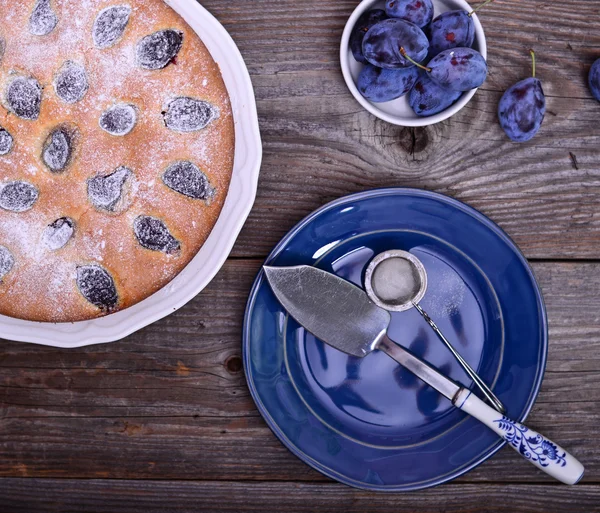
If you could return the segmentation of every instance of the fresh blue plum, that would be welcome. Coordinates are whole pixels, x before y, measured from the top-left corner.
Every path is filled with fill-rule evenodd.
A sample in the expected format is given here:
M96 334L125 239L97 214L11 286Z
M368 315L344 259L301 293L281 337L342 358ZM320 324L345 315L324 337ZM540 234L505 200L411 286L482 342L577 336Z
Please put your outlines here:
M468 12L463 10L456 10L443 13L435 18L432 22L429 32L430 40L430 54L432 57L448 49L460 47L471 47L474 41L475 31L474 23L472 18Z
M389 17L396 18L400 18L408 21L422 28L428 25L433 18L434 8L432 0L387 0L386 5L386 12Z
M427 65L430 71L430 78L441 86L456 91L467 91L482 85L486 78L487 74L487 65L485 60L481 54L475 50L470 48L453 48L442 52L433 58Z
M367 61L375 66L387 69L394 69L410 67L415 65L401 53L402 47L408 56L418 63L427 57L429 46L429 42L422 30L414 24L405 20L393 18L382 21L373 26L366 34L363 43L363 54Z
M362 50L363 42L365 35L372 26L388 18L384 10L380 9L375 9L362 14L357 21L351 33L349 47L356 61L363 63L367 63Z
M414 112L419 116L424 117L436 114L446 109L459 99L462 94L461 92L451 90L443 88L431 80L428 73L420 73L418 78L414 86L409 95L409 103Z
M361 71L358 79L357 86L361 94L367 99L373 102L387 102L398 98L409 92L417 80L419 73L418 69L414 66L410 68L390 69L384 69L368 64Z
M540 80L532 76L510 87L504 94L499 102L498 115L501 126L509 138L516 142L524 142L530 140L537 133L541 126L545 115L546 105L543 89Z
M589 86L591 91L594 98L600 101L600 58L594 62L591 68L588 78Z

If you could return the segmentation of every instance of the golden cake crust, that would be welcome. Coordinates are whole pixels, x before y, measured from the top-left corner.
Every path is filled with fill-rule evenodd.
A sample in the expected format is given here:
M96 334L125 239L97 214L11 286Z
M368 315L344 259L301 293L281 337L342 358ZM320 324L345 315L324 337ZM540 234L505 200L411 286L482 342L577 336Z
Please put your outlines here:
M197 253L215 224L226 197L233 166L234 128L229 99L219 69L200 39L178 14L160 0L50 0L50 4L59 21L49 35L32 35L28 25L36 0L0 0L0 35L6 46L0 65L0 91L4 100L0 110L0 125L15 139L11 152L0 157L0 186L15 180L34 184L40 195L31 209L21 213L0 209L0 244L10 251L15 263L0 282L0 314L31 320L61 322L90 319L108 313L84 298L77 285L77 267L88 265L102 266L113 278L119 301L110 311L124 309L148 297L171 281ZM175 97L189 97L208 102L218 109L219 116L202 130L183 133L166 128L163 113L166 104ZM143 37L164 29L175 29L183 32L183 44L174 61L158 71L142 69L136 61L136 45ZM127 187L127 208L121 212L109 212L95 207L88 198L87 181L98 175L108 175L122 165L134 173ZM193 199L167 187L161 177L169 165L179 161L192 161L206 176L214 192L211 200ZM40 115L37 120L24 120L8 110L5 97L8 84L18 76L34 77L43 87ZM122 37L111 48L96 48L91 33L97 16L105 8L117 5L128 5L132 12ZM141 247L132 227L137 216L151 216L162 220L180 244L180 250L171 254ZM74 152L64 173L51 173L41 158L46 139L60 125L72 128ZM54 78L66 61L76 62L86 69L89 88L83 99L69 105L56 94ZM101 113L121 102L135 106L138 123L126 136L113 136L99 127ZM41 237L47 226L63 216L75 220L75 234L62 249L50 250Z

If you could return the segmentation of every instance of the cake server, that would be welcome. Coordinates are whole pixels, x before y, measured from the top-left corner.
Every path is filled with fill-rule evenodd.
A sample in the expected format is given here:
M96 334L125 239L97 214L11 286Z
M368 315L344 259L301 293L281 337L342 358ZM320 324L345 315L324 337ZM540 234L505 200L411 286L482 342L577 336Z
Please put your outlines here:
M371 302L363 290L332 274L310 266L284 267L265 267L264 271L271 288L282 305L297 322L322 341L347 354L362 358L377 350L384 352L452 402L454 406L477 419L505 440L523 457L548 474L566 484L575 484L583 477L584 467L575 457L542 435L496 411L466 389L440 373L434 368L391 340L387 334L391 318L390 313Z

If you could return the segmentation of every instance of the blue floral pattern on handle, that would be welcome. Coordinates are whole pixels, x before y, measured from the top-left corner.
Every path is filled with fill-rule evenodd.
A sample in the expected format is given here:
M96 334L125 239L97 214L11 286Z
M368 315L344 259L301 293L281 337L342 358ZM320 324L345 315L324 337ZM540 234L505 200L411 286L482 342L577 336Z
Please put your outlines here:
M506 417L501 417L503 418L495 421L501 430L505 431L504 439L520 452L521 455L527 459L536 462L542 467L546 467L553 463L562 467L566 466L565 452L560 453L556 445L539 434L534 434L526 427Z

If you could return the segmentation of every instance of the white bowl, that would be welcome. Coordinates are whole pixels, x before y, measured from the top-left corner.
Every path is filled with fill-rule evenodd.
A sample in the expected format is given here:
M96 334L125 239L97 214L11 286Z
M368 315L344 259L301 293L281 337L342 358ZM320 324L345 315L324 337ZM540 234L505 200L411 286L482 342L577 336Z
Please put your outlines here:
M230 188L221 215L206 242L195 257L175 279L158 292L132 307L98 319L73 323L41 323L0 316L0 338L33 343L65 348L72 348L118 340L174 312L195 297L212 279L223 265L254 203L262 157L262 149L254 93L249 74L242 57L232 38L218 21L205 9L194 0L164 0L195 30L219 65L231 100L235 125L235 151L234 166Z
M364 65L355 60L349 48L350 34L358 19L365 12L375 8L385 9L385 0L363 0L352 13L345 27L342 37L340 52L340 57L343 76L349 89L358 102L367 110L377 117L392 124L409 127L424 126L435 124L448 118L458 112L468 103L475 93L476 89L465 92L455 103L440 113L426 117L420 117L415 114L408 102L408 95L389 102L377 103L371 102L363 97L358 90L356 85L360 72ZM433 0L435 17L444 12L451 10L463 9L469 12L473 9L465 0ZM487 58L487 48L484 32L477 15L472 15L475 27L475 39L473 48L479 51L486 60Z

